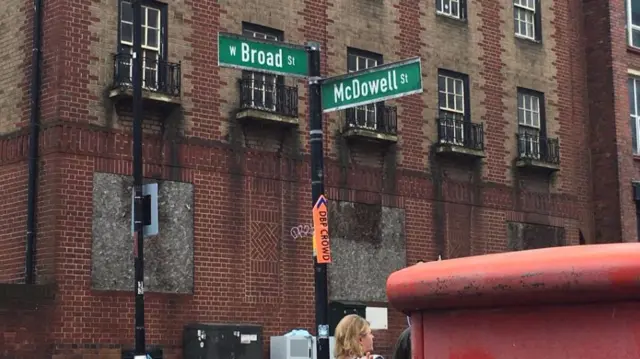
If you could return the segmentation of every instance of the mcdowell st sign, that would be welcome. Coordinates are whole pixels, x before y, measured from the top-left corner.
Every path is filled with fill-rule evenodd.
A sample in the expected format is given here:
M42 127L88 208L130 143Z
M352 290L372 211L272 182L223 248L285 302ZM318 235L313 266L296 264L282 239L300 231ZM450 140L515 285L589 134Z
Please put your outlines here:
M423 92L422 84L421 63L420 58L416 57L363 70L329 78L323 80L321 87L323 112L330 112L354 107Z

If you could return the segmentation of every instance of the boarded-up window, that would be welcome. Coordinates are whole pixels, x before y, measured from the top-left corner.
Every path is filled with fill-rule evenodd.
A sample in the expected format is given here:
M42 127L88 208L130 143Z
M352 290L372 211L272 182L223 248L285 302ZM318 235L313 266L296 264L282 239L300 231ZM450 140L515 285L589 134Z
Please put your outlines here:
M508 240L508 244L509 250L514 251L564 246L566 245L565 230L563 227L558 227L536 224L512 222L507 222Z

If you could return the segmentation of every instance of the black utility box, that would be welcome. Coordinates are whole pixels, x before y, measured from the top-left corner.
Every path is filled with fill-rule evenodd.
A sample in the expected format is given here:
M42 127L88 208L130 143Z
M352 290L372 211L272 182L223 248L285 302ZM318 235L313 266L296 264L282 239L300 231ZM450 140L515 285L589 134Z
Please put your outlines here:
M360 302L346 301L331 301L329 304L329 326L330 336L335 336L335 329L340 320L346 316L350 314L356 314L366 319L366 305Z
M201 324L189 324L184 327L183 336L183 359L263 359L263 350L262 327L257 325L243 324Z

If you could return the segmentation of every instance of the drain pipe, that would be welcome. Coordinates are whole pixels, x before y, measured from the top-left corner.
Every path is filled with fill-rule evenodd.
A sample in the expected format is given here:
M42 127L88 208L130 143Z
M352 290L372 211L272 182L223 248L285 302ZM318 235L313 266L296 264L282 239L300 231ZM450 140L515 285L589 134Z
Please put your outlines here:
M35 284L35 273L36 211L38 171L39 122L41 60L42 4L43 0L34 0L33 40L31 75L30 129L28 171L27 227L25 273L25 284Z

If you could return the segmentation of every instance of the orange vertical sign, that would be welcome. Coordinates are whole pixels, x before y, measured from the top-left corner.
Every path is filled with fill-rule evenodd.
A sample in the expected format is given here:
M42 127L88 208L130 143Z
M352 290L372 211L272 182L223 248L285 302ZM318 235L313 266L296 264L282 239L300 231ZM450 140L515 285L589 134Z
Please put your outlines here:
M319 199L313 207L313 229L314 227L313 240L314 256L316 256L318 263L331 263L331 256L330 241L328 221L328 202L324 195L320 195Z

